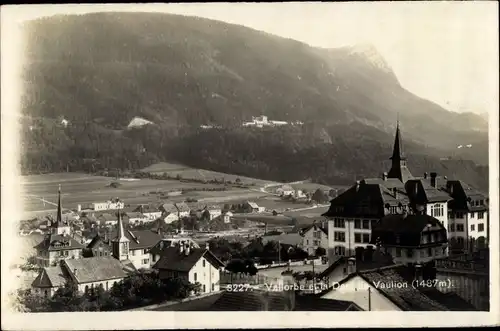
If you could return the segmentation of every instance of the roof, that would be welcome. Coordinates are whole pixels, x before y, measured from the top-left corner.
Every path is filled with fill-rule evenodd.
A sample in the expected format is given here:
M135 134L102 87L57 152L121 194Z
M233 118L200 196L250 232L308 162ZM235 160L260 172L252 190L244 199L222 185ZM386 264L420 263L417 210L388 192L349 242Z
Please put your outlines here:
M379 286L374 286L376 290L382 294L391 301L403 311L460 311L475 310L474 307L466 302L457 295L452 293L444 294L434 287L424 288L416 288L412 286L399 287L395 286L390 288ZM379 282L390 284L410 284L414 279L414 275L409 267L401 265L394 266L358 273L359 276L372 285Z
M170 247L163 250L160 257L159 261L152 267L156 269L170 270L184 272L189 272L198 261L203 257L204 257L212 264L217 267L221 267L225 265L214 255L210 251L206 249L198 248L190 248L190 254L180 253L178 247Z
M153 254L158 255L162 255L164 250L165 250L176 245L180 242L188 242L194 246L196 248L200 248L200 245L195 241L191 238L186 237L184 238L164 238L160 240L157 244L150 249L150 253ZM163 241L163 246L162 244Z
M176 203L175 206L179 212L189 212L190 210L190 208L186 203L182 202L180 203Z
M391 255L376 254L379 252L374 251L373 259L369 260L357 259L356 262L356 269L359 271L369 270L394 265ZM334 270L340 267L344 267L348 261L348 257L341 256L335 261L326 269L320 274L320 278L324 277L328 277Z
M252 291L238 292L231 292L225 291L199 299L201 302L187 302L172 306L163 310L206 311L307 311L351 311L349 310L361 311L362 309L354 303L349 301L324 299L316 297L295 294L295 305L294 309L290 309L289 299L281 292L276 292L256 289Z
M328 237L328 223L327 223L323 226L316 224L312 224L308 226L302 227L301 229L303 232L303 234L307 233L310 229L314 228L315 230L319 230L323 231Z
M82 249L86 247L68 235L64 235L50 234L49 236L45 237L45 239L38 244L35 248L39 250L60 251L67 250L71 250Z
M98 246L102 246L111 249L111 245L110 247L109 243L105 242L104 237L103 239L100 235L96 235L89 243L87 246L88 249L92 249Z
M150 204L144 204L137 206L134 210L133 208L133 212L148 213L152 213L159 212L159 209L156 207Z
M248 201L247 204L252 208L258 208L259 206L254 202L252 202Z
M118 216L107 213L104 213L99 216L98 215L98 219L100 219L104 221L105 222L117 222L117 217Z
M379 237L382 245L387 244L398 244L397 238L400 237L401 246L419 246L421 241L421 234L428 224L430 224L434 227L438 227L442 231L446 231L437 219L428 215L413 215L394 214L385 216L378 222L377 222L372 230L372 244L374 244ZM443 241L446 242L446 234L443 238Z
M212 205L205 207L209 210L221 210L221 206L217 205Z
M162 239L162 236L158 233L152 230L140 230L136 231L126 230L124 232L126 238L130 241L129 246L130 249L133 250L153 247L157 243ZM109 238L115 238L117 235L117 231L115 228L109 236Z
M124 214L129 218L145 218L145 216L140 212L128 212Z
M68 271L76 280L80 284L85 283L124 278L131 272L136 270L130 268L130 266L112 257L91 257L93 258L73 259L64 260L64 263Z
M293 191L294 189L293 187L287 184L284 185L280 187L282 190L286 190Z
M160 206L160 209L166 212L171 213L177 213L178 211L176 207L173 203L165 203Z
M66 281L66 276L61 266L59 265L52 267L47 267L43 268L33 282L31 286L38 288L43 288L60 287L65 285Z

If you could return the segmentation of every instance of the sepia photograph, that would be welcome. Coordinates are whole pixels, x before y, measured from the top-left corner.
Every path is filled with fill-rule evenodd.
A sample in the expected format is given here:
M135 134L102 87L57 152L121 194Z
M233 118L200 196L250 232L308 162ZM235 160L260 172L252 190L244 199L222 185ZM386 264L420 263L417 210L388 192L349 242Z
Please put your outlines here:
M498 3L493 1L403 2L335 2L21 5L2 6L2 330L36 330L242 327L451 326L499 325L499 312L498 116L499 106Z

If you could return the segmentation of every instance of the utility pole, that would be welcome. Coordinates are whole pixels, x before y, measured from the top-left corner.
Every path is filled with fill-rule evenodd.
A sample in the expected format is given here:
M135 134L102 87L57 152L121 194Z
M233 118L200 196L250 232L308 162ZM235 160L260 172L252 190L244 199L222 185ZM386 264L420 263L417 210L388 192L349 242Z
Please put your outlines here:
M371 287L369 287L368 290L368 311L371 311Z
M278 263L282 262L281 261L281 241L278 241Z
M316 292L315 283L315 264L313 259L312 262L312 270L313 276L312 274L313 278L313 294L317 293Z

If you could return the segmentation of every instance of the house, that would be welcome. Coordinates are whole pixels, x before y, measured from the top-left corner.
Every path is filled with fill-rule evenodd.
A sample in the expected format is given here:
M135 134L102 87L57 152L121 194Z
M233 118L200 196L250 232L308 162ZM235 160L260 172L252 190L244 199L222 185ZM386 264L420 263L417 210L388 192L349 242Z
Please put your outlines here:
M332 200L328 211L322 215L329 219L329 256L336 256L343 255L352 256L356 247L369 245L371 228L375 224L383 217L390 214L426 214L438 219L447 230L450 243L456 242L458 249L466 249L467 239L471 236L481 236L484 243L488 241L488 229L487 196L471 188L462 182L439 177L436 173L426 174L420 178L414 177L408 168L406 158L402 150L399 124L398 122L391 160L392 164L389 172L384 172L381 178L369 178L358 181L351 187ZM481 229L484 236L479 235L476 229Z
M56 221L50 224L50 231L38 245L34 247L37 253L36 258L37 264L41 266L53 266L59 263L60 260L69 259L81 259L84 246L73 238L71 228L68 221L64 221L62 216L61 191L59 187L59 193Z
M320 224L315 223L309 226L302 230L302 234L303 238L302 247L310 256L314 256L316 254L316 250L320 247L324 248L326 253L329 244L328 237L328 226L326 222L323 222Z
M118 220L117 229L112 232L110 236L112 249L114 257L120 260L129 260L134 265L136 269L150 269L152 262L149 250L159 242L162 238L159 230L141 230L139 231L125 230L122 219L119 213Z
M112 256L112 248L109 241L106 237L101 237L100 235L96 235L90 242L87 246L87 247L84 251L84 257L95 257Z
M181 218L188 217L190 213L190 209L188 205L186 203L182 202L183 203L176 203L175 206L177 210L179 218Z
M400 215L386 215L373 227L372 232L371 244L379 244L384 251L392 256L395 263L414 264L426 264L438 258L442 258L447 256L447 246L448 246L446 229L439 220L428 215L413 215L404 214Z
M163 216L159 217L167 224L169 224L175 221L178 221L179 219L178 215L179 214L175 213L167 212L169 213L164 213Z
M286 184L276 190L276 193L281 196L287 196L294 195L295 191L290 185Z
M248 201L243 204L243 208L242 208L244 213L257 213L265 211L265 207L260 207L254 202L253 202Z
M122 209L123 209L125 205L123 201L122 201L118 198L114 198L116 199L111 199L107 201L103 202L96 202L91 204L90 208L95 211L109 210Z
M106 225L111 226L115 226L116 225L118 221L116 215L111 214L107 213L103 213L97 217L97 220L100 226L104 226Z
M141 213L139 212L126 212L124 216L128 221L128 222L130 225L135 224L145 223L150 221L150 219Z
M161 204L158 208L162 213L162 216L172 214L176 214L179 218L179 213L177 207L172 203L163 203L165 204Z
M138 208L133 209L133 212L138 212L144 215L148 220L153 221L161 217L162 215L162 211L150 204L142 204L137 207Z
M177 247L180 245L184 245L188 244L194 248L200 248L200 246L192 239L188 237L180 236L180 237L176 236L174 237L164 238L159 241L156 245L151 248L149 252L151 257L152 265L154 265L160 258L163 253L162 252L166 249L173 247Z
M212 205L208 206L205 206L204 210L207 210L209 214L209 220L212 220L217 217L221 215L222 213L221 207L217 205Z
M170 247L162 251L159 261L152 267L159 271L159 277L163 279L172 277L185 279L191 283L199 283L201 286L201 293L219 292L220 288L220 272L224 265L207 247L203 248L195 248L188 244L180 245L176 247Z
M107 291L116 283L121 281L136 270L130 262L123 262L111 257L93 257L84 259L72 260L64 260L60 265L53 267L43 268L32 284L33 290L46 296L51 296L56 292L58 288L63 287L66 283L70 282L77 286L79 292L84 293L93 288L100 287Z
M298 189L299 190L296 190L294 194L293 193L295 199L306 199L307 197L307 196L302 190Z
M415 267L400 265L394 265L370 270L353 272L330 288L319 295L322 299L329 299L351 301L366 311L474 311L474 307L454 293L442 293L437 287L411 286L429 278Z
M235 216L234 215L231 211L225 211L221 213L222 214L217 217L220 217L222 219L225 224L231 223L231 217Z
M271 241L279 242L281 245L302 248L303 241L301 236L297 233L286 233L288 234L283 234L267 236L262 236L262 241L263 245L264 245Z

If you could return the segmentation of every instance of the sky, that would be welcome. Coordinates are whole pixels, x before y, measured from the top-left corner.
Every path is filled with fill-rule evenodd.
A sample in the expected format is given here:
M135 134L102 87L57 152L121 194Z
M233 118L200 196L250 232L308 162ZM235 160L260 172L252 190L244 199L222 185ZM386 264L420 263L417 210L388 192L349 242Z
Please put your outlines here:
M152 11L204 17L241 25L301 41L316 47L332 48L360 44L369 44L374 46L390 65L404 87L417 95L435 102L452 111L469 111L480 113L498 110L498 3L494 1L467 1L463 2L412 2L276 3L232 3L116 5L36 5L17 6L8 14L12 20L19 21L57 14L80 14L98 11Z

